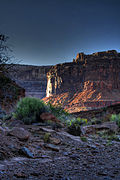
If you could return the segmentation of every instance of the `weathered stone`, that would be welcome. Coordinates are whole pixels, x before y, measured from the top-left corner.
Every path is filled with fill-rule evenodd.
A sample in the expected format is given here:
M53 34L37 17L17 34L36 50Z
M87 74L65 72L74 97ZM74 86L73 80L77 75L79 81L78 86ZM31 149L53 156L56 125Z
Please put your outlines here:
M61 140L57 138L51 137L50 139L51 143L52 143L56 145L60 144L61 142Z
M34 156L32 152L27 148L26 147L22 147L20 150L20 153L28 157L29 158L34 158Z
M85 126L82 127L82 133L85 134L96 133L97 131L104 130L108 130L112 132L117 132L118 128L117 124L115 123L117 122L105 122L105 123L97 125L93 125Z
M60 149L58 149L60 148L52 144L44 144L45 148L47 148L57 152L59 152Z
M48 133L56 132L54 130L42 127L40 127L40 130L44 131Z
M57 134L65 136L75 141L77 141L81 143L82 143L81 138L80 140L80 136L75 136L68 133L64 131L60 131L62 132L57 132Z
M0 126L0 134L5 132L5 129Z
M40 118L43 122L51 120L51 121L56 123L60 123L60 122L53 114L46 112L47 113L42 113L40 116Z
M26 130L24 128L14 127L13 129L8 132L8 135L14 136L18 138L19 139L25 141L23 140L28 140L30 136L30 133Z
M27 178L27 175L25 173L21 172L18 172L13 175L16 176L18 178Z

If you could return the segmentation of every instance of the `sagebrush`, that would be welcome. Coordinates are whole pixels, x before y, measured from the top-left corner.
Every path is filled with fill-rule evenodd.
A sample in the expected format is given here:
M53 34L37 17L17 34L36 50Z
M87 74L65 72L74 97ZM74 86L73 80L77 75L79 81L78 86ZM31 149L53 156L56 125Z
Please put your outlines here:
M22 99L18 102L18 103L15 111L13 115L14 115L14 117L18 119L23 121L26 124L30 124L34 122L38 122L40 118L40 114L44 112L48 112L48 108L46 104L42 101L40 99L34 98L26 97Z
M112 114L110 118L110 120L116 122L120 129L120 114Z

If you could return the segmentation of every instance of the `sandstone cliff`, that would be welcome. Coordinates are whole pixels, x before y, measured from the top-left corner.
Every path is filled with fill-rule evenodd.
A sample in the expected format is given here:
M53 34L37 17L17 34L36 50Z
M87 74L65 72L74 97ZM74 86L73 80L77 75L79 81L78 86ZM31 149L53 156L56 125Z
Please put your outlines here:
M47 74L47 88L45 101L51 100L52 102L56 103L60 103L72 112L81 110L94 108L101 107L113 104L120 102L120 53L118 53L114 50L110 50L110 51L99 52L88 55L81 53L77 54L77 55L76 59L73 59L73 62L69 63L60 64L53 66Z
M50 66L40 66L24 65L16 65L13 67L14 68L14 72L13 73L13 68L11 73L11 78L20 86L25 89L25 95L27 96L31 96L39 98L42 98L46 96L47 79L46 75L50 68Z

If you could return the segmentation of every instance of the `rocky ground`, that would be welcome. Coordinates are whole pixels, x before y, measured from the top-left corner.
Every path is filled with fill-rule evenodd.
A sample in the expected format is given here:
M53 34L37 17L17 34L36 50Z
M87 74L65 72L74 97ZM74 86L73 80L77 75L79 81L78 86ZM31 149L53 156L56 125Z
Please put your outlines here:
M110 180L114 179L119 180L120 178L120 137L117 125L115 123L111 124L110 122L96 125L91 125L83 127L81 136L74 136L67 133L65 128L57 129L53 130L53 126L47 126L46 127L44 123L40 123L31 125L25 125L18 121L13 120L9 117L5 120L0 122L0 179L3 180L26 179L40 180L76 180L80 179L91 180L104 180L102 179ZM106 132L115 131L113 136L104 136Z

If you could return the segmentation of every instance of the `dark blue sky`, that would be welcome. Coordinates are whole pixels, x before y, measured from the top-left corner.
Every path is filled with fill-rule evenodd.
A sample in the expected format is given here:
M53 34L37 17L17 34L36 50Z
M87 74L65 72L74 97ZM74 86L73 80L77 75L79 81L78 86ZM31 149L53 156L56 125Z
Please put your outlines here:
M44 65L60 63L70 61L74 58L78 52L84 52L87 54L99 51L114 49L120 52L120 0L0 0L0 32L7 34L10 38L9 43L13 45L14 54L16 58L22 60L22 63L27 64Z

